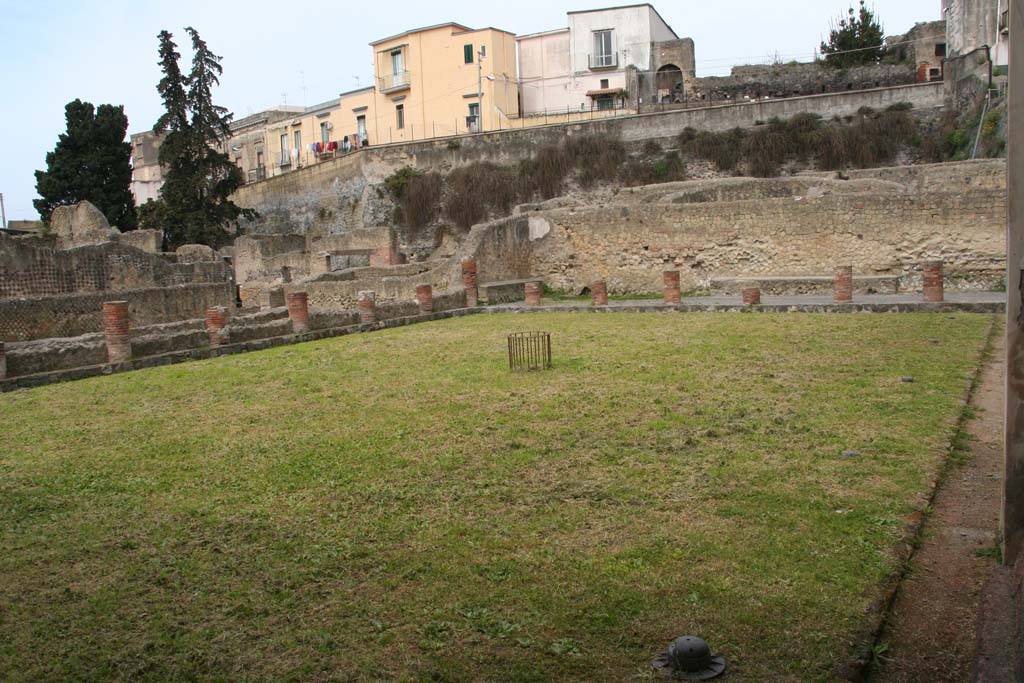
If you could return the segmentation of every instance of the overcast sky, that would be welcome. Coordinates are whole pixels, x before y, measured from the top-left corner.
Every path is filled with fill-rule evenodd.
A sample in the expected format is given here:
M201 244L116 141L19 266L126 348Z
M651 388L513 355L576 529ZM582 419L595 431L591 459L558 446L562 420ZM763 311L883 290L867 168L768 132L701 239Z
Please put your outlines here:
M214 99L240 117L277 104L310 105L335 98L340 92L371 84L372 57L368 42L413 28L452 20L474 28L489 26L523 34L567 26L565 12L628 3L551 0L519 0L513 3L455 1L443 3L403 0L359 3L201 0L0 0L0 147L6 155L0 163L0 192L4 195L8 219L36 219L34 170L45 167L45 156L64 129L63 106L72 99L125 105L130 133L148 130L159 115L161 105L154 87L159 79L156 34L163 28L173 32L183 52L183 71L189 68L190 55L183 26L193 25L223 61L225 72ZM848 8L848 0L694 0L653 4L678 35L695 39L698 75L725 75L730 65L781 59L810 59L830 21ZM940 19L940 0L873 0L888 36L905 32L916 22Z

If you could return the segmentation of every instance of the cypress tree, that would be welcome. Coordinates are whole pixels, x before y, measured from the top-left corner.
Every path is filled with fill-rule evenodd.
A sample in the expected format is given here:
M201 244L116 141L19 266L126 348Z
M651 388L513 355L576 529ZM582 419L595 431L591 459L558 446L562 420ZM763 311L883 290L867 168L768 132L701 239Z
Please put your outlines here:
M141 208L145 224L158 224L165 230L166 247L172 249L186 243L206 244L215 248L228 243L237 233L237 218L255 214L236 205L228 198L243 182L242 172L219 147L229 134L232 115L228 110L213 103L212 92L222 74L221 57L213 53L193 28L187 27L194 53L191 70L187 76L182 73L179 64L180 55L170 33L163 30L159 35L159 63L163 76L157 87L166 108L154 126L154 131L163 136L158 158L165 171L160 201Z
M46 155L47 171L35 171L37 193L41 196L33 202L43 221L47 223L56 207L87 201L93 203L105 216L110 224L124 231L136 228L134 201L131 192L131 144L125 140L129 123L122 107L102 103L97 109L90 103L76 99L65 106L66 132L60 135L53 151Z

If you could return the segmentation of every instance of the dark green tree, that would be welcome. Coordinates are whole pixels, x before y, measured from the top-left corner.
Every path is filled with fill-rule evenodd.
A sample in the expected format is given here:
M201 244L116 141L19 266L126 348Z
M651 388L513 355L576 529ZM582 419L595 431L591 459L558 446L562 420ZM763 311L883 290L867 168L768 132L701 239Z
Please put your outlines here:
M128 124L123 107L103 103L97 109L90 103L76 99L65 106L66 132L60 135L54 150L46 155L47 171L35 171L37 193L41 197L33 202L43 221L48 223L53 212L59 206L88 201L95 205L106 217L109 223L123 231L136 228L134 201L130 188L132 176L130 143L125 141Z
M842 17L831 26L828 42L822 42L820 48L828 65L838 68L845 68L858 65L878 63L885 54L883 26L872 11L868 9L864 0L860 0L859 11L850 6L846 17Z
M212 103L212 92L222 74L221 57L212 53L193 27L187 27L194 54L190 73L186 76L179 67L180 55L171 33L163 30L159 35L159 63L163 76L157 87L166 108L154 126L154 131L163 136L158 158L164 169L164 180L159 201L142 212L147 225L159 224L164 230L166 247L172 249L187 243L206 244L216 248L228 243L237 233L237 221L240 216L253 217L255 212L241 209L230 200L230 195L243 184L243 173L220 148L230 133L231 112Z

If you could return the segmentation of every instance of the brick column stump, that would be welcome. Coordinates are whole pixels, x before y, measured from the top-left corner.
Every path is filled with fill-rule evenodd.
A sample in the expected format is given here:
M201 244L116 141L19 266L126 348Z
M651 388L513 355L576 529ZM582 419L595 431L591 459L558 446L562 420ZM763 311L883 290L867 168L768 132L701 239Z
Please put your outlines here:
M0 341L0 380L6 379L6 362L5 343L2 341Z
M221 306L208 308L206 312L206 329L211 347L216 347L221 345L225 341L222 332L227 322L227 308Z
M664 303L673 305L679 304L681 299L680 284L680 274L678 270L663 271L663 281L664 287L663 291Z
M112 364L128 361L131 357L130 321L127 301L104 302L102 306L104 335L107 349L108 362Z
M741 290L742 301L744 305L760 305L760 291L759 287L746 287Z
M534 281L525 283L525 302L527 306L539 306L541 302L542 286L541 282Z
M429 313L433 312L432 286L429 284L419 284L415 289L417 302L421 313Z
M934 303L944 302L944 286L943 261L930 261L923 264L923 294L925 302Z
M848 303L852 301L852 266L840 266L835 268L834 275L834 301L837 303Z
M375 292L371 290L358 292L357 307L360 318L360 322L366 324L376 322L375 296Z
M286 293L286 303L289 317L292 323L293 331L296 333L306 332L309 328L308 292L297 291Z
M477 265L475 260L467 258L462 260L461 265L463 282L466 292L466 306L471 308L478 306L478 292Z
M606 306L608 303L608 299L606 283L602 281L591 282L589 286L592 300L592 306Z

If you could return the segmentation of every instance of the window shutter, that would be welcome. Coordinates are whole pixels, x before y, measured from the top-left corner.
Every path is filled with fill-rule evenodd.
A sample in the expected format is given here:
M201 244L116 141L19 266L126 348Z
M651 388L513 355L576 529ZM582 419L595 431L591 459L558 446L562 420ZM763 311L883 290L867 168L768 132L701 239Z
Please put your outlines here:
M469 64L473 63L474 59L473 54L473 44L465 44L464 47L464 63Z

